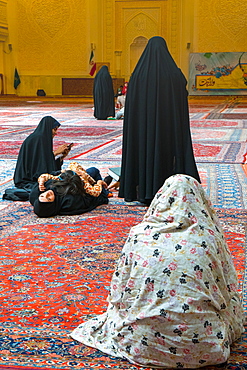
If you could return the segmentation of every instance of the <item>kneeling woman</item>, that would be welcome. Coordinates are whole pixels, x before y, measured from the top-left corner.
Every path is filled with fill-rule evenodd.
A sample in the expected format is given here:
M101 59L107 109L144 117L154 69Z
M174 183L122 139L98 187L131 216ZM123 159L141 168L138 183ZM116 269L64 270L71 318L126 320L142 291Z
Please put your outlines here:
M132 228L126 242L112 278L107 311L78 326L71 334L72 338L89 346L94 347L112 356L122 357L137 365L166 368L197 368L224 363L229 357L231 344L239 338L244 330L242 304L237 290L238 284L236 272L218 219L201 185L194 178L184 175L176 175L167 179L153 200L142 222Z
M108 204L108 190L104 187L108 187L101 178L99 171L95 168L91 168L89 174L96 180L98 185L102 187L101 193L97 196L92 195L85 190L84 183L78 175L74 171L68 170L64 171L58 176L51 176L52 178L45 182L45 191L40 190L40 185L38 182L32 190L30 196L30 201L34 208L34 213L40 217L51 217L57 215L75 215L88 212L103 204Z

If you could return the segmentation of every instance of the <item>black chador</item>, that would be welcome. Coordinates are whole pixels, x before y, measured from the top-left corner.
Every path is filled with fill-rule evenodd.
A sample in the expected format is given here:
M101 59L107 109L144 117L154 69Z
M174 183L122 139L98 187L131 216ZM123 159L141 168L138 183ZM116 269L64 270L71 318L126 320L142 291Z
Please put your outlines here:
M100 120L105 120L109 117L115 117L115 102L113 84L111 76L106 65L104 64L98 72L94 80L93 92L94 102L94 117Z
M187 174L200 181L194 157L192 145L189 120L187 82L183 74L176 64L169 52L165 40L161 37L153 37L149 41L134 70L129 83L126 99L124 120L121 175L119 196L128 201L138 200L144 203L149 204L166 179L174 174Z

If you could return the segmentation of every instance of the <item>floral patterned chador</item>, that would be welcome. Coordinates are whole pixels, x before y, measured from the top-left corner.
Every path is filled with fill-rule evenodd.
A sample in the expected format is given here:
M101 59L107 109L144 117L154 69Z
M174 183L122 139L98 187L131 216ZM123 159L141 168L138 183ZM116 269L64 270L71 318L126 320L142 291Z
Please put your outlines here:
M108 298L109 306L105 313L79 325L71 334L73 338L87 345L98 349L110 355L124 358L137 365L157 367L186 368L196 368L224 363L229 357L231 344L240 337L243 330L243 317L241 301L237 289L238 282L234 266L217 217L201 185L192 177L185 175L174 175L165 181L164 185L157 193L141 223L131 229L112 279L110 293Z

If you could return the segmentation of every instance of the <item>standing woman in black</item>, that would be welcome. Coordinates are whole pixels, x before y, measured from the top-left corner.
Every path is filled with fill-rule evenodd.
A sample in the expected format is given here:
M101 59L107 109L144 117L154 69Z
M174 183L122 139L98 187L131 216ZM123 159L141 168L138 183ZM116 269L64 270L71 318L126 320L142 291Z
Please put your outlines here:
M100 120L105 120L109 117L115 117L115 107L114 92L112 80L107 66L104 64L98 72L94 80L93 92L94 102L94 117Z
M119 195L127 201L138 200L149 205L158 190L167 178L175 174L188 174L200 182L199 176L195 162L192 145L189 120L188 101L188 93L186 87L187 82L183 74L174 61L168 50L165 40L157 36L150 39L134 70L129 83L126 99L124 119L121 176Z

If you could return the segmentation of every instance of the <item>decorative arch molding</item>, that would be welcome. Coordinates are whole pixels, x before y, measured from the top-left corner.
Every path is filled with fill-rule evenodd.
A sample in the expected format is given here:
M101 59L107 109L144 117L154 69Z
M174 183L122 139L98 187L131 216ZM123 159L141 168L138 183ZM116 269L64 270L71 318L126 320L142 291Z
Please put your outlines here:
M133 45L143 45L147 46L146 45L148 41L148 40L146 37L142 36L137 36L139 37L135 38L132 44Z
M136 37L133 42L130 46L130 71L133 71L137 62L138 61L148 42L148 38L141 36Z
M7 38L9 34L8 28L7 15L7 0L0 0L0 41L6 41Z
M139 57L139 53L141 49L139 44L139 51L133 44L138 37L149 39L154 36L161 36L165 38L169 46L170 51L177 60L179 47L180 37L180 21L181 16L180 11L180 0L155 0L151 1L147 0L143 1L127 0L115 0L115 50L122 51L117 64L121 66L121 76L127 80L128 80Z
M155 35L160 34L160 30L158 22L158 19L160 15L160 9L155 9L156 17L152 16L143 10L138 12L135 12L125 25L124 30L125 28L125 34L126 36L124 40L124 52L122 56L125 60L124 71L125 75L130 76L140 56L137 47L134 54L133 51L133 46L131 50L131 46L133 41L139 38L143 38L148 39ZM139 52L141 49L139 46Z
M114 21L114 5L113 0L105 0L105 9L104 14L105 12L105 17L104 24L105 22L104 42L104 48L105 52L103 56L105 60L111 64L112 61L114 57L114 33L112 32L114 28L113 29ZM117 29L114 31L117 32ZM112 67L111 65L111 69L112 71Z
M152 9L144 8L142 9L138 9L130 11L126 11L125 13L125 17L124 21L126 25L133 20L133 19L142 14L142 15L146 15L151 20L156 23L158 23L159 19L159 14L157 11L157 9ZM138 24L137 27L139 26Z

